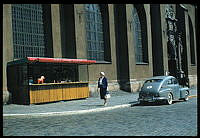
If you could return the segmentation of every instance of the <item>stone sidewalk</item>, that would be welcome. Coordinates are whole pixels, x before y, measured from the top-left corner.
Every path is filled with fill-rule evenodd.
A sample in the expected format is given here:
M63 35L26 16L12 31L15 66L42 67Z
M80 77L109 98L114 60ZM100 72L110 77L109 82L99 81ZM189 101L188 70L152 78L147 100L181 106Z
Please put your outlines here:
M133 105L138 103L137 100L139 93L132 93L121 91L117 91L115 92L109 92L111 93L111 97L108 101L108 105L107 106L103 106L104 101L99 98L99 95L94 96L96 97L91 97L84 99L72 100L68 101L64 101L49 103L42 104L22 105L11 104L3 106L3 116L19 116L26 115L35 116L39 116L46 115L44 116L56 115L79 114L83 113L96 112L114 109L118 108L129 107ZM197 90L198 89L194 88L191 91L190 98L196 96L197 94Z

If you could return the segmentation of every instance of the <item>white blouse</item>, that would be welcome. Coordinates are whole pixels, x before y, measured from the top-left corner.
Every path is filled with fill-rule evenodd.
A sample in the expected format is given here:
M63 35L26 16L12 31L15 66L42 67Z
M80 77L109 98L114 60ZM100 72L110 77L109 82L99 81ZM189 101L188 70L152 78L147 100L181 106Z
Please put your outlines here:
M102 85L102 81L104 77L101 77L100 80L99 84L100 82L100 85Z

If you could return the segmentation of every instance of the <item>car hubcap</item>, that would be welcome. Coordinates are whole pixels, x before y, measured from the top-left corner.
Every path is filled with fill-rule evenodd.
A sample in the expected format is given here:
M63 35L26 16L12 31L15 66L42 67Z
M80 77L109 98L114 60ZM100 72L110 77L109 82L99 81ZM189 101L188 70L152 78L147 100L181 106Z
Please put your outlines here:
M170 94L168 94L168 104L172 104L172 95Z
M188 99L188 97L189 93L187 92L186 91L185 97L185 101L189 100Z

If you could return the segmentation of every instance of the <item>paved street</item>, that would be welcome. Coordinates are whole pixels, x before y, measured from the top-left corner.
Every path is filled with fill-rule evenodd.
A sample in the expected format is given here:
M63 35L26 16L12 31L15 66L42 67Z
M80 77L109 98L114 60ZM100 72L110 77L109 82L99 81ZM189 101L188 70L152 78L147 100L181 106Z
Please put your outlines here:
M78 135L85 136L90 135L105 136L103 135L112 136L119 135L124 136L126 135L137 136L197 136L197 97L192 97L186 102L176 102L171 105L145 105L147 106L133 105L132 107L122 108L99 112L94 112L90 113L69 115L53 116L7 116L3 117L3 136L17 136L21 135L26 136L32 135L41 136L47 136L52 135L56 136L65 135Z

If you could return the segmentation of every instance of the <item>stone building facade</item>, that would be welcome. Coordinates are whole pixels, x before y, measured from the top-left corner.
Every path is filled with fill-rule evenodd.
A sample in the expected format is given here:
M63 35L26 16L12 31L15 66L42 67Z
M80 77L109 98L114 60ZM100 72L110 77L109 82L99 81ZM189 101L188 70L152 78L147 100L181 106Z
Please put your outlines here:
M182 70L189 79L189 85L193 86L197 85L197 42L196 38L197 18L197 6L189 4L70 4L45 4L41 5L19 4L3 4L3 102L6 103L10 95L7 89L7 71L6 73L7 62L28 56L61 58L90 59L98 60L96 64L89 65L88 67L79 67L77 74L80 81L89 81L90 94L91 96L96 93L99 72L104 71L109 81L109 91L116 91L120 89L130 92L137 92L146 78L159 75L165 75L168 71L174 76ZM32 44L37 42L40 44Z

